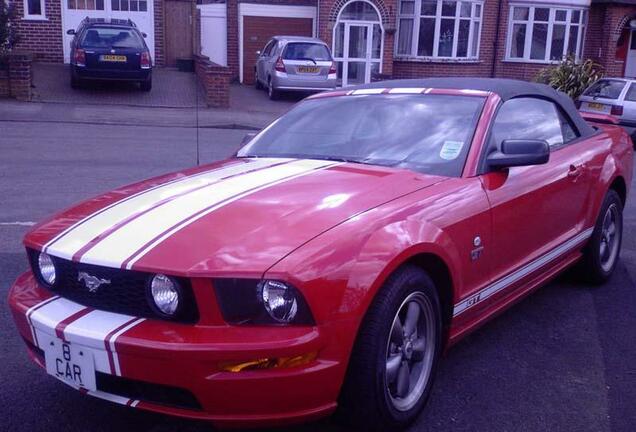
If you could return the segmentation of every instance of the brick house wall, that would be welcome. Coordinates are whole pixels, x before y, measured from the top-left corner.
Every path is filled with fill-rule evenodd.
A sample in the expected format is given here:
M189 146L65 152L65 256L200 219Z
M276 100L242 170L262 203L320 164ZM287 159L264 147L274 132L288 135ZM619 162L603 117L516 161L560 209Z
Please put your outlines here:
M22 51L29 52L33 54L36 60L40 61L55 62L63 62L63 57L61 11L61 4L60 0L45 0L46 20L24 19L24 2L20 0L14 1L17 20L13 21L20 38L16 48Z

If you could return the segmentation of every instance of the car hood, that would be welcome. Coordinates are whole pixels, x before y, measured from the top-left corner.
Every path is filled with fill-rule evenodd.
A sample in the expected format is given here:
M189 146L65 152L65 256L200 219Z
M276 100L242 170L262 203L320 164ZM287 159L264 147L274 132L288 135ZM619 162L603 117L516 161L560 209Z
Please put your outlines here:
M36 226L24 239L27 247L45 251L54 256L80 262L111 267L189 276L206 275L259 275L299 246L351 217L403 195L442 181L443 177L423 175L412 171L375 166L318 160L255 158L240 158L165 176L122 188L80 204Z

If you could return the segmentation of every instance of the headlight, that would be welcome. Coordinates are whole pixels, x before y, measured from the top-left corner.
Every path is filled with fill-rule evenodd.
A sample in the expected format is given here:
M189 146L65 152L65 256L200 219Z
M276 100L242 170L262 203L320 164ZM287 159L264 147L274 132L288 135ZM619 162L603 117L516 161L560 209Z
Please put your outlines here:
M163 314L171 317L175 315L179 307L180 295L179 289L177 283L169 277L162 274L157 274L152 279L150 285L150 293L155 307Z
M55 284L56 278L56 271L55 266L51 257L43 252L38 255L38 261L37 259L38 266L38 270L40 274L42 281L51 286Z
M284 281L270 280L221 278L213 280L217 301L224 319L231 324L250 324L255 325L270 324L313 325L314 321L308 306L302 294L292 285Z
M298 305L295 290L289 286L282 282L270 280L264 280L260 285L261 298L268 313L275 321L283 323L289 323L295 318L298 310Z

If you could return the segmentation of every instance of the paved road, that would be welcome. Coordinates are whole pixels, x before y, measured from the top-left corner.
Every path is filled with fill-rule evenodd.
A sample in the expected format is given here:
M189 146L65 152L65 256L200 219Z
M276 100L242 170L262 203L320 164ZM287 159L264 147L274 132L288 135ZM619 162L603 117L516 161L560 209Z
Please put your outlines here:
M636 196L631 196L625 215L625 242L621 262L612 280L605 286L593 289L576 284L571 277L562 277L470 336L450 351L444 360L429 405L411 431L636 431L636 217L634 211ZM30 362L15 329L5 302L8 287L27 266L20 240L27 228L16 223L35 221L78 200L145 177L194 165L196 132L192 127L122 126L86 124L58 124L41 122L35 117L29 122L0 120L0 430L48 431L53 430L86 431L134 430L160 432L208 430L207 425L136 411L84 396L47 376ZM231 154L243 135L243 131L207 128L200 131L202 161L210 161ZM298 428L297 432L320 431L342 431L328 420Z

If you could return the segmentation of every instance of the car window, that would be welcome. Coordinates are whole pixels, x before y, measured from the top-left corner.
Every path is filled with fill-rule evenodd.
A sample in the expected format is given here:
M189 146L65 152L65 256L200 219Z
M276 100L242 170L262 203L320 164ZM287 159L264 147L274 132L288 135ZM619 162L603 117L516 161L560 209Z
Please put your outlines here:
M345 160L362 163L405 168L429 174L449 176L460 176L485 98L472 96L389 94L331 97L310 99L299 104L259 134L238 153L239 157L284 157Z
M636 102L636 83L632 83L629 88L625 97L626 102L627 101Z
M598 97L606 99L618 99L626 83L620 80L600 79L589 87L584 93L585 96Z
M265 56L269 56L271 52L273 45L274 47L275 42L274 40L270 40L266 46L263 51L263 55Z
M565 141L562 129L562 123L557 109L553 103L545 100L533 98L515 98L507 101L500 107L493 125L491 135L491 146L499 150L503 141L509 139L538 139L547 141L551 147L562 145Z
M309 59L317 61L331 61L331 56L327 47L323 44L311 43L288 43L283 55L283 59L288 60L305 60Z
M135 31L122 28L115 28L95 27L93 28L89 28L84 34L81 42L80 43L82 47L89 48L135 48L139 49L143 48L143 42Z
M580 137L580 135L574 126L571 121L561 110L557 110L558 112L559 118L561 125L561 129L563 137L563 143L566 144Z

